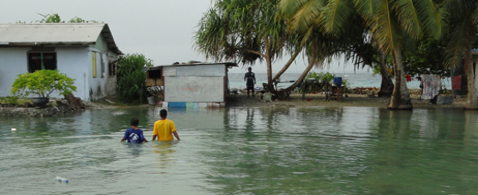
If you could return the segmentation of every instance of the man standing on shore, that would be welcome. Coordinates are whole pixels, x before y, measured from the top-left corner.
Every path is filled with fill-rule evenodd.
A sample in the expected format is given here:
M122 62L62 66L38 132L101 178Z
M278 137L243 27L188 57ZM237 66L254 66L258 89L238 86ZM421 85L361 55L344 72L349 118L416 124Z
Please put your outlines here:
M252 96L255 97L254 92L254 85L256 82L255 74L252 72L252 68L250 67L249 66L247 74L246 72L243 80L246 81L247 98L249 98L249 91L252 90Z

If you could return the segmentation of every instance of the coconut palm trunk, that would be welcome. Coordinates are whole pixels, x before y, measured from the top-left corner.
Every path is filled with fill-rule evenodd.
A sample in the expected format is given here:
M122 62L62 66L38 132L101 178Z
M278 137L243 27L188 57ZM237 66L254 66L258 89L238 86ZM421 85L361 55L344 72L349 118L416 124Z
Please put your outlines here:
M275 76L274 76L272 80L275 81L286 71L295 60L298 55L300 52L300 50L296 50L289 60Z
M467 83L468 81L467 87L468 89L467 100L465 104L465 109L468 110L478 110L478 101L477 90L475 86L475 82L474 73L472 65L472 61L471 46L465 50L464 63L464 68L467 75Z
M391 110L409 110L413 109L413 106L411 100L409 91L406 84L406 81L403 75L404 71L404 68L402 58L402 53L400 48L396 48L393 50L394 62L394 66L395 70L394 72L395 80L395 84L391 99L389 105L386 107Z
M378 97L391 97L393 92L394 86L393 82L390 75L387 64L386 63L386 58L385 54L381 54L383 55L380 55L380 67L382 79L381 83L381 87L379 93L378 92Z
M299 79L296 80L296 82L284 90L285 91L289 91L295 89L305 78L313 67L314 65L314 63L309 61L309 65L307 67L303 72L299 78Z

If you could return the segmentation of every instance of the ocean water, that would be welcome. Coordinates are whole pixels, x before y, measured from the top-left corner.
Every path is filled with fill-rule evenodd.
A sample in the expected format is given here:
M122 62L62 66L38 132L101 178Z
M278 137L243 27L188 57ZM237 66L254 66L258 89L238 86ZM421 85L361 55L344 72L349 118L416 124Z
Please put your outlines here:
M372 76L372 73L337 73L336 76L341 77L349 83L349 88L362 87L375 87L380 88L381 82L381 75ZM236 88L240 89L245 88L244 75L243 73L228 73L229 78L230 88ZM294 81L299 78L301 73L284 73L281 78L281 81ZM267 83L267 73L256 73L256 79L257 81L255 87L262 87L262 83ZM407 87L410 89L419 89L420 82L414 78L411 82L407 82ZM447 89L451 89L451 80L449 79L442 80L442 84L446 86ZM294 83L281 83L277 85L279 87L286 88Z
M360 107L326 108L322 107L273 109L269 108L247 108L200 110L171 110L168 116L176 124L181 141L165 142L152 142L136 145L119 142L131 118L138 118L147 139L151 140L153 123L158 119L159 109L151 107L91 110L62 117L42 118L0 118L0 194L197 194L313 194L383 194L390 195L413 194L427 195L448 194L478 194L478 168L478 113L461 109L415 109L411 111L390 111L385 109ZM69 183L56 181L56 176L69 179ZM13 133L10 128L17 128Z

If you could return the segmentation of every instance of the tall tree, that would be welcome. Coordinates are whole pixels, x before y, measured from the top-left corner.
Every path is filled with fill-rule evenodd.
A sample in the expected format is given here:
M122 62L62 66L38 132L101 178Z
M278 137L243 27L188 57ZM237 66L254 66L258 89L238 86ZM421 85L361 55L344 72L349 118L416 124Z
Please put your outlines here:
M423 33L427 33L432 37L437 39L443 36L445 29L444 16L444 12L437 6L433 0L324 0L320 1L312 0L282 0L282 9L296 13L293 18L296 23L295 27L300 28L305 28L302 26L316 26L328 34L339 35L349 33L349 28L354 25L354 18L359 17L363 18L366 26L370 31L373 40L380 50L387 54L392 55L394 60L394 68L395 84L392 97L388 106L389 109L412 109L413 107L408 89L403 75L404 71L402 56L403 47L408 39L418 39L422 37Z
M275 17L277 10L279 0L218 0L208 11L199 22L199 28L194 38L195 40L196 49L205 55L207 59L212 59L216 61L227 60L234 60L234 61L252 65L259 61L265 61L267 68L268 89L274 92L273 83L279 76L287 70L302 50L301 46L295 43L300 41L300 36L287 33L287 27L284 21ZM289 53L291 57L274 78L272 76L272 65L276 59L282 58L284 53Z
M472 47L478 32L478 0L448 0L447 3L448 12L450 13L450 34L447 47L448 57L447 65L454 67L460 65L464 61L463 65L466 73L467 74L468 90L467 100L465 105L465 109L471 109L475 110L478 109L478 103L477 88L476 90L472 58Z

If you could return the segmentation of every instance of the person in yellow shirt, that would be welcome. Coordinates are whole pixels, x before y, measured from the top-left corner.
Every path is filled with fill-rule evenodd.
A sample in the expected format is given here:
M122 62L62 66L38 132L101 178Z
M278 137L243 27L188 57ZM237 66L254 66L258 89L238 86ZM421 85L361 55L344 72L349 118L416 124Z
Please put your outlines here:
M167 119L167 112L165 109L161 109L163 110L160 110L160 116L161 120L159 120L154 123L153 136L152 140L154 141L157 137L159 142L160 141L170 141L174 140L173 135L175 136L177 140L181 140L180 139L176 131L175 123L171 120Z

